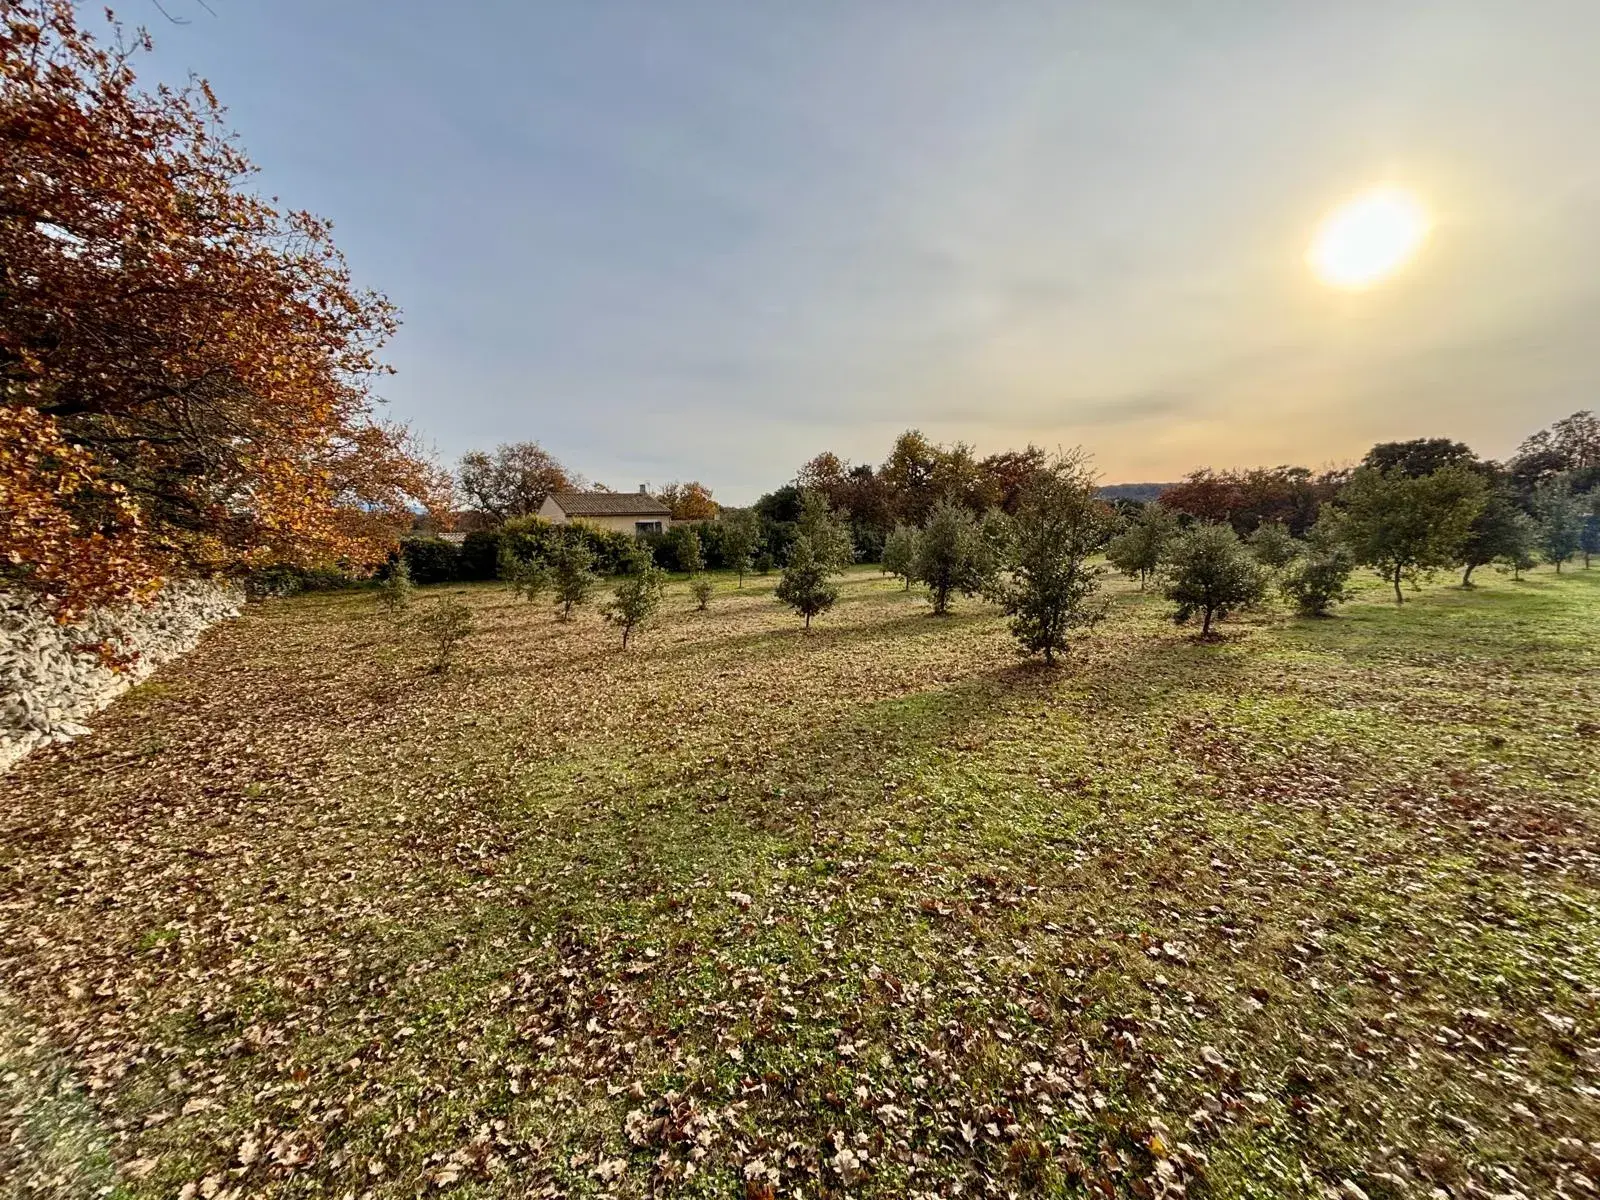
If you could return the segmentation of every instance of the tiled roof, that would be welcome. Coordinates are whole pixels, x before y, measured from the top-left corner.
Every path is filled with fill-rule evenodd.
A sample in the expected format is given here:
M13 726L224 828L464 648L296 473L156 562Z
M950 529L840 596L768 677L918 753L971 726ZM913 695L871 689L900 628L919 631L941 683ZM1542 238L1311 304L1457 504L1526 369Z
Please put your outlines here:
M652 496L634 493L588 492L555 493L551 498L567 516L645 516L653 518L670 517L670 508Z

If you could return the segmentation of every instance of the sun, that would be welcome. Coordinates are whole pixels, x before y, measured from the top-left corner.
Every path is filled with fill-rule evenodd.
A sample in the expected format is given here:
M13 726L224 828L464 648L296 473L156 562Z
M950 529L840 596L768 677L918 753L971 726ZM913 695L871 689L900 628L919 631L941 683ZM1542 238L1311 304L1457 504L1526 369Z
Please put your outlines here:
M1429 236L1431 225L1426 209L1415 194L1401 187L1381 186L1362 193L1331 212L1319 225L1305 256L1313 272L1326 285L1352 290L1367 288L1392 275L1415 256Z

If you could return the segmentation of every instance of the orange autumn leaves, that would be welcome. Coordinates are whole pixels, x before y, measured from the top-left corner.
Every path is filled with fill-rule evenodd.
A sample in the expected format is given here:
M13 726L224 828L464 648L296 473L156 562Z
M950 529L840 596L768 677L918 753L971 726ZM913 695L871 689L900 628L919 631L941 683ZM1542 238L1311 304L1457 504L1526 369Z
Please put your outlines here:
M326 223L304 212L286 212L245 189L254 167L222 129L222 110L204 83L182 91L137 89L129 60L147 39L108 49L80 29L66 0L0 1L0 303L0 573L68 610L89 602L137 597L167 575L237 571L262 562L373 561L385 554L416 507L444 507L448 478L417 453L406 430L377 420L370 381L385 370L376 353L396 328L396 310L381 295L355 288Z

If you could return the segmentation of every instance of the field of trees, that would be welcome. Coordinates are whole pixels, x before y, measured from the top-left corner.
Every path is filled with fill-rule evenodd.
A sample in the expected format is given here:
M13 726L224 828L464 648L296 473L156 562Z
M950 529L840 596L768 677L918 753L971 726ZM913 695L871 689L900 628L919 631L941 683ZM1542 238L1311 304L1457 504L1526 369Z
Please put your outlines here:
M591 613L565 623L496 583L446 589L476 619L448 674L429 674L432 652L361 591L271 600L107 712L95 737L24 763L6 783L0 1172L17 1195L653 1195L1347 1195L1583 1195L1600 1162L1596 804L1600 765L1600 572L1489 574L1478 589L1432 586L1401 607L1373 576L1334 621L1297 618L1279 604L1243 613L1211 644L1172 624L1166 600L1112 580L1108 615L1057 671L1019 661L1004 620L980 599L939 620L899 581L858 566L809 637L771 595L774 579L718 577L706 610L675 580L655 628L626 652Z
M241 583L261 602L105 711L87 738L35 752L0 787L0 1196L33 1197L943 1197L959 1196L1586 1197L1600 1191L1600 644L1600 421L1582 411L1533 434L1502 463L1442 436L1381 443L1346 468L1198 469L1174 485L1104 488L1082 454L940 445L908 429L876 464L819 453L747 508L723 508L700 480L657 488L674 527L640 538L536 518L544 498L585 482L536 442L472 452L448 472L378 408L394 305L353 282L325 221L260 197L210 88L140 89L131 66L149 39L112 26L93 37L67 0L0 5L0 590L56 629L184 580ZM127 653L97 634L60 657L124 667Z

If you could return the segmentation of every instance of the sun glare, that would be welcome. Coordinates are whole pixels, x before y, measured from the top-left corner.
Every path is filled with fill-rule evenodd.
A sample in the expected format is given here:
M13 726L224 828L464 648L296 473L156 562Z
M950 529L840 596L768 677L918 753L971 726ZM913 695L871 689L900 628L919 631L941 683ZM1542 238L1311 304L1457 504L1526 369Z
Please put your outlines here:
M1331 286L1354 290L1366 288L1388 277L1413 258L1429 235L1431 226L1425 209L1415 194L1397 187L1379 187L1363 193L1331 212L1318 228L1305 257L1319 280Z

